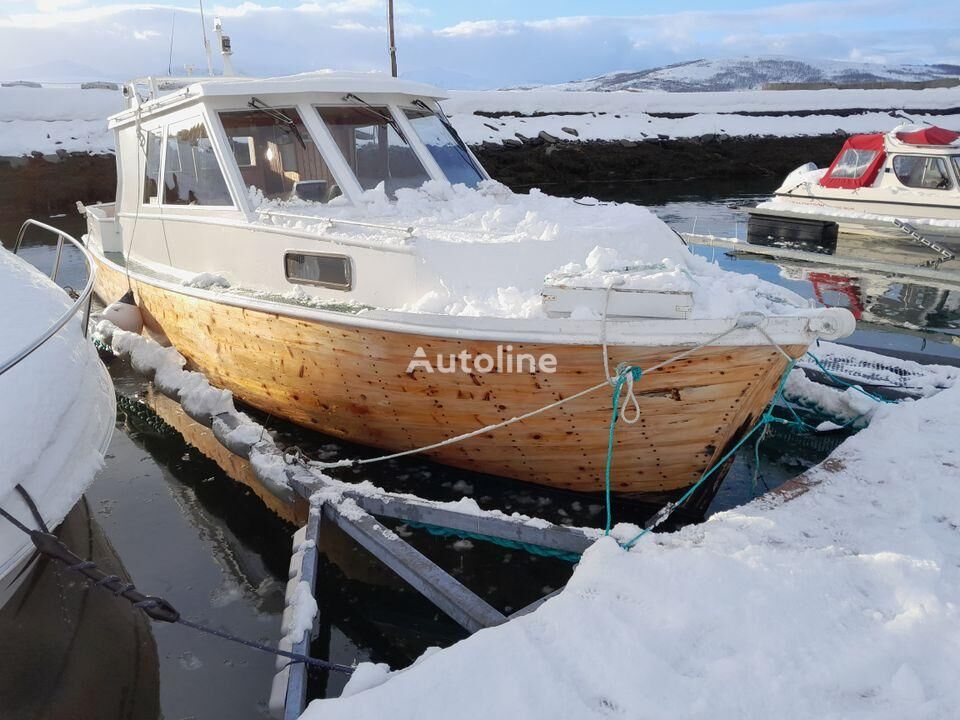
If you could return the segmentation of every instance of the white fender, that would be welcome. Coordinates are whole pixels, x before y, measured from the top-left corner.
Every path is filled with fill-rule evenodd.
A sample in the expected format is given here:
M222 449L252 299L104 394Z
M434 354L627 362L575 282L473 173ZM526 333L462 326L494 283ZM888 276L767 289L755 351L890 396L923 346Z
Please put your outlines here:
M138 334L143 330L143 320L142 315L134 300L132 291L128 291L122 298L108 306L102 314L103 319L109 320L115 326L126 331Z
M852 313L844 308L835 307L821 310L817 316L811 318L808 326L810 331L822 339L829 340L834 340L849 336L856 330L856 321Z

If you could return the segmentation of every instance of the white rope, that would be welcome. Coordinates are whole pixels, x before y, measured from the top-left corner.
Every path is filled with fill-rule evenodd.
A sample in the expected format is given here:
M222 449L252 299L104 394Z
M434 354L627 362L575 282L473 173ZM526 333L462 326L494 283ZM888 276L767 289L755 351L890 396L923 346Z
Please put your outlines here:
M639 403L634 392L633 387L635 381L633 375L628 371L626 377L626 394L620 409L620 419L627 424L635 424L640 418L641 413ZM627 416L627 409L629 404L633 404L633 416Z
M417 448L372 458L343 460L329 462L311 461L310 466L321 469L328 469L371 464L431 451L476 437L517 423L556 408L608 386L610 382L607 377L603 382L598 383L579 392L518 416L431 444ZM644 371L645 374L650 374L690 355L716 342L742 326L735 324L721 333L668 359L661 362ZM639 420L639 405L632 391L632 375L627 382L631 389L621 409L622 418L628 402L634 404L635 412L632 420L624 419L631 425ZM619 365L620 373L633 365L629 363Z
M611 386L615 384L615 378L611 376L609 366L608 348L607 344L606 327L609 301L613 286L612 284L608 284L606 288L601 322L600 339L601 343L604 374L608 382Z

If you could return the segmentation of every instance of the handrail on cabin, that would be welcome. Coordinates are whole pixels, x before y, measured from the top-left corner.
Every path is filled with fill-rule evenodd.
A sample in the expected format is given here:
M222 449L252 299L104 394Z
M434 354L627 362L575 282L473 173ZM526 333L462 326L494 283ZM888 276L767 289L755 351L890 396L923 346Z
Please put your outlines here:
M34 352L62 329L79 310L83 307L83 336L87 336L92 299L92 292L96 274L93 258L88 249L74 237L62 230L29 218L20 228L13 249L14 254L18 253L28 227L38 227L57 236L57 246L53 269L50 274L50 279L56 283L59 273L64 242L67 241L79 250L83 256L87 272L87 280L85 286L69 309L64 312L45 332L14 355L0 364L0 376L8 371Z

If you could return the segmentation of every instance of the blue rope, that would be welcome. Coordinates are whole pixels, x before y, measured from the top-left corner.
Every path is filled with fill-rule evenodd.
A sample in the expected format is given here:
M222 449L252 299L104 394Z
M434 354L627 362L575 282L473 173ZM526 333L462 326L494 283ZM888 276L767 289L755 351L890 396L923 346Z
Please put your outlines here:
M638 381L642 376L642 369L634 366L626 366L619 369L612 396L612 411L609 427L608 444L605 471L605 502L606 510L605 535L609 535L612 527L611 476L611 471L616 421L619 415L619 401L623 386L631 377L633 381Z
M748 432L717 462L702 474L699 480L686 491L677 502L666 506L654 517L654 522L649 524L622 546L629 549L641 538L650 532L677 507L687 501L697 489L733 456L747 440L763 428L772 423L788 425L804 431L816 431L816 428L803 420L792 405L783 399L784 387L797 361L794 359L789 363L767 408L755 426ZM872 394L860 387L839 378L825 368L822 362L812 352L806 352L820 369L834 382L857 391L876 402L891 404L896 402ZM759 446L762 435L756 441L754 449L754 473L752 488L755 493L757 475L759 468ZM781 401L793 417L792 421L778 418L774 415L774 409ZM609 475L611 450L608 450L606 485L608 508L608 523L607 534L609 534L610 513L609 506L610 488ZM838 429L846 428L858 421L863 415L859 415L838 426ZM613 426L611 422L611 448L612 447ZM616 387L614 405L616 409L616 391Z

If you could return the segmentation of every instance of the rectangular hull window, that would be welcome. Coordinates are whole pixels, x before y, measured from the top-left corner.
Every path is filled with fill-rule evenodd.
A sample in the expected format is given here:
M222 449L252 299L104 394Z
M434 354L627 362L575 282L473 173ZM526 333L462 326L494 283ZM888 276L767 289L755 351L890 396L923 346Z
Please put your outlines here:
M168 127L164 168L164 204L171 205L223 206L234 205L203 122L200 118L172 124Z
M322 203L328 203L343 196L340 187L296 110L292 108L270 108L269 112L258 110L220 113L220 118L228 136L245 185L259 190L266 199L287 200L297 199Z
M292 283L307 284L344 290L352 290L352 275L350 259L348 256L289 252L284 255L286 278Z
M430 178L422 164L401 133L387 107L354 107L316 108L344 157L364 190L371 190L382 184L385 194L393 199L397 190L403 188L418 188Z

